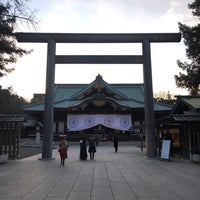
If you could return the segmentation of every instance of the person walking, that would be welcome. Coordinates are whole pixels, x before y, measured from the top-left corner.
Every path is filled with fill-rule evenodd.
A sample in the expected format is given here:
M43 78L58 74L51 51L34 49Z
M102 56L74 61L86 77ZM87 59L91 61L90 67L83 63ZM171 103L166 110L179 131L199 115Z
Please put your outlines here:
M64 137L59 144L59 149L60 157L61 165L63 165L64 167L65 163L65 159L67 159L68 158L67 149L68 151L67 146L67 142Z
M85 138L82 138L80 142L80 160L86 160L87 158L87 142Z
M97 147L99 142L99 137L98 134L95 138L95 141Z
M96 149L94 139L90 139L89 143L89 147L88 151L90 154L90 160L94 160L94 154L96 153Z
M114 136L113 142L114 146L115 152L118 152L118 144L119 140L117 136Z

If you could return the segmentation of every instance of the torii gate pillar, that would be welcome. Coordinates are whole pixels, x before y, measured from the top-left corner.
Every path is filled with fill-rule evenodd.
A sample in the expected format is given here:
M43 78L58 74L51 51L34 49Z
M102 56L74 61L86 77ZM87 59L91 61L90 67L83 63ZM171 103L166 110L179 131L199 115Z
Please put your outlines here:
M48 41L47 58L46 80L46 87L45 100L44 119L44 125L43 144L42 155L42 159L52 159L52 152L53 132L54 112L54 89L55 69L55 58L56 44L54 40L53 39L49 39Z
M145 113L145 125L146 145L146 157L149 158L153 158L157 157L157 150L155 132L155 124L154 109L153 98L152 81L152 77L151 58L150 43L147 39L143 41L142 46L143 53L144 59L143 67L144 87L144 93Z

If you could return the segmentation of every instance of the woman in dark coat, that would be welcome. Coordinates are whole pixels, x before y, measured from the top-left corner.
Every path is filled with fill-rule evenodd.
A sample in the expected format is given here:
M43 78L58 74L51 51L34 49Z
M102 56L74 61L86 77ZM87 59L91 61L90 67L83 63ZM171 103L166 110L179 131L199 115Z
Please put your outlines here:
M85 138L81 138L83 139L80 141L80 160L86 160L87 158L87 142Z
M96 151L95 143L93 139L91 139L89 143L89 147L88 151L90 154L90 160L93 160L94 158L94 154Z

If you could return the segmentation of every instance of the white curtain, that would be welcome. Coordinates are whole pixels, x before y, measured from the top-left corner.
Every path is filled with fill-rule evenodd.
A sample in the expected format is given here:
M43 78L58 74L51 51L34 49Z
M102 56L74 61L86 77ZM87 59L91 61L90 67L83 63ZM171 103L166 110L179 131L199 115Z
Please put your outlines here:
M76 115L69 115L71 114L67 115L67 126L68 130L73 131L77 131L87 129L95 126L99 124L100 124L113 129L125 131L131 128L132 126L131 114L124 115L112 114L100 114L88 115L84 114Z

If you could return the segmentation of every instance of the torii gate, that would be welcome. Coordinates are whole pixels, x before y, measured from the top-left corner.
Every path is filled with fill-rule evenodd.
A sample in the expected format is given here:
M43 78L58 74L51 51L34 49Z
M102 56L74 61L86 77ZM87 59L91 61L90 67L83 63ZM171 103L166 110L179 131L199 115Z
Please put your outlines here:
M146 149L146 158L156 158L157 156L156 146L155 127L155 122L153 102L152 77L151 60L151 56L150 43L155 42L161 43L162 42L180 42L181 38L180 33L138 33L134 34L130 33L125 34L119 33L114 34L90 33L25 33L21 32L15 34L18 42L41 43L48 43L47 56L46 86L45 104L44 117L44 135L43 142L42 159L47 160L52 159L53 124L54 112L54 98L53 96L54 92L55 64L125 64L143 64L144 90L145 116ZM73 55L68 56L62 55L56 55L56 43L142 43L142 55Z

